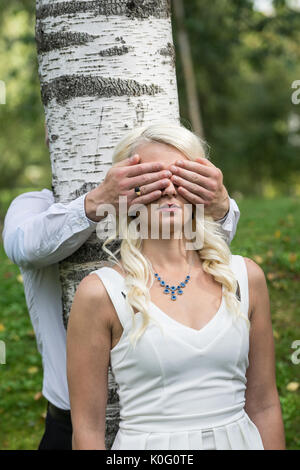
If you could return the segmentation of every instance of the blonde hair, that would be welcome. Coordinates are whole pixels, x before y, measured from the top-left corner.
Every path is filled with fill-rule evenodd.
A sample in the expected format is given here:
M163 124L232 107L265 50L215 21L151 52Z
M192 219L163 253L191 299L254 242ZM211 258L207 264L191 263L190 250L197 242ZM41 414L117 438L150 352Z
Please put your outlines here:
M132 314L133 322L133 330L130 337L132 344L136 344L145 331L150 321L155 319L150 317L148 310L151 299L148 285L152 286L155 278L152 264L142 253L142 240L138 235L136 225L129 223L131 218L127 215L127 221L117 220L117 226L121 225L122 235L122 241L120 247L113 253L107 248L107 244L118 238L113 236L106 239L102 246L103 250L108 254L111 261L115 261L125 272L125 283L127 290L126 300ZM250 324L248 317L244 315L240 308L240 301L236 298L237 281L229 265L231 254L219 224L208 216L204 216L204 221L199 223L199 229L204 233L202 249L197 250L202 263L202 267L205 272L212 275L215 280L221 284L223 293L227 307L237 317L243 317L247 322L248 328ZM116 163L132 156L141 144L150 143L161 143L170 145L177 149L189 159L194 160L199 157L207 158L204 149L205 143L196 135L181 125L163 121L152 125L134 128L115 147L112 160ZM134 333L136 322L133 307L142 314L143 323L138 331ZM120 252L122 267L115 255Z

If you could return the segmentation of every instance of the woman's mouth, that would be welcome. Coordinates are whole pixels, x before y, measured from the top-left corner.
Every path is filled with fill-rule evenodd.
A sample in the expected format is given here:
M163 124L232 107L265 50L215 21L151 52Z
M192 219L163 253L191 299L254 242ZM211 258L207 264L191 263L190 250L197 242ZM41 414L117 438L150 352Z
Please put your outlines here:
M181 210L181 208L176 206L172 207L166 207L160 208L157 210L164 212L173 212Z

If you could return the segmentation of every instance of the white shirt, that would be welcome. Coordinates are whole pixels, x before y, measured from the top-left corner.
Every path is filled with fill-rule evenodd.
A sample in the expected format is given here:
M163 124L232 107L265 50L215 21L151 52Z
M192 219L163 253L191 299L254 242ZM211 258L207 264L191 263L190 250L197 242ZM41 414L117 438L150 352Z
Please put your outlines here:
M23 278L25 294L27 305L36 337L38 349L42 357L44 373L43 382L43 396L60 409L70 409L66 370L66 332L63 324L58 262L73 254L89 237L96 227L97 223L89 219L85 213L84 202L87 193L79 197L68 204L55 203L53 194L49 189L25 193L15 198L10 205L4 221L4 229L2 235L6 254L14 263L18 265ZM236 202L230 198L230 208L228 213L220 222L229 244L234 237L240 213Z

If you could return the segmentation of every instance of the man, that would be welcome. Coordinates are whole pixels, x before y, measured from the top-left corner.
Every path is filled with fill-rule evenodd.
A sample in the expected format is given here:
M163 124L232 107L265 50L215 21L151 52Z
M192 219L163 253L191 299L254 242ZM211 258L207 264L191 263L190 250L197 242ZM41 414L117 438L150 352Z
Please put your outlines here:
M26 300L33 327L36 335L38 349L42 357L44 375L43 380L43 395L48 401L48 405L45 431L39 449L55 450L72 448L72 429L66 371L66 332L63 324L58 262L75 252L89 237L101 219L96 213L99 205L108 203L113 204L118 212L118 199L120 195L128 197L128 206L134 203L148 203L160 198L163 192L175 175L161 170L162 166L158 163L139 164L139 156L136 155L111 167L102 183L94 189L67 204L55 203L52 192L48 189L22 194L13 200L5 217L3 234L4 246L7 256L19 267L23 277ZM205 210L220 222L229 244L235 233L240 214L235 201L229 197L223 182L222 172L210 162L203 159L197 159L197 166L193 162L189 168L177 166L176 174L187 191L186 198L195 204L195 193L189 193L188 188L198 180L197 201L205 203ZM200 198L205 185L206 202ZM134 189L138 186L141 192L138 196Z

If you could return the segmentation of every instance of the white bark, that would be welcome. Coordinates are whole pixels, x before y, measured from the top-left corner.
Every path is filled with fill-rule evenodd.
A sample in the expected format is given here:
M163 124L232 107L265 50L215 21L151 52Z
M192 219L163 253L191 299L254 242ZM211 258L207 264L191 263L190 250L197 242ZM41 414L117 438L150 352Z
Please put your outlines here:
M70 1L37 0L36 38L38 47L40 80L49 138L53 179L52 184L55 200L66 203L70 201L101 183L111 165L112 152L115 145L126 132L135 126L154 122L164 118L175 121L179 121L179 114L169 0L127 0ZM66 321L77 285L89 272L101 266L100 242L94 234L75 254L60 263L60 272L63 291L63 308ZM115 385L109 372L110 386L107 413L107 449L111 446L117 427L118 404Z

